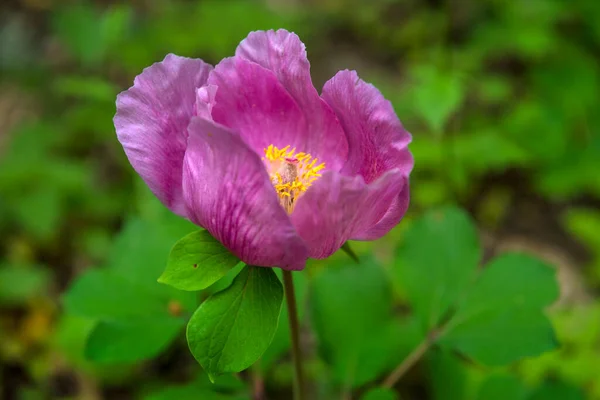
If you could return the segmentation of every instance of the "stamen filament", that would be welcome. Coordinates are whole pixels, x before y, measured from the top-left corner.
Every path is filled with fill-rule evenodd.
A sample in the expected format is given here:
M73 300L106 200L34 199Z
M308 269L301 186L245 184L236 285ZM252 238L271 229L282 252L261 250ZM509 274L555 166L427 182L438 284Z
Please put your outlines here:
M325 168L325 163L318 163L318 160L307 153L303 152L296 153L296 148L290 149L290 145L284 147L280 149L271 144L264 149L265 155L262 161L267 161L269 167L271 180L283 206L289 214L293 211L294 204L298 197L308 190L314 181L323 175L319 173Z

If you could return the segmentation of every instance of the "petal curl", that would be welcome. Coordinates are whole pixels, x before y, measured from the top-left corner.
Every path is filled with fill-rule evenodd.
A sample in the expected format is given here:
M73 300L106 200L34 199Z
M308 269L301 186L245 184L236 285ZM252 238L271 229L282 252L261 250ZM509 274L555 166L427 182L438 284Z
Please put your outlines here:
M196 114L197 116L208 120L212 120L212 109L214 105L215 101L216 92L218 88L213 85L206 85L197 89L196 96Z
M236 56L242 57L260 65L274 73L277 78L298 104L307 117L310 132L323 140L323 149L328 152L336 152L341 160L346 160L348 152L348 143L344 132L334 113L319 95L312 82L310 74L310 64L308 60L305 46L297 35L283 29L251 32L240 44L236 50ZM341 163L328 165L329 169L338 170L342 167Z
M372 182L388 170L399 168L404 176L409 176L415 162L407 147L411 140L411 136L404 128L395 113L393 107L373 85L367 83L360 79L355 71L344 70L339 72L324 85L322 96L328 104L332 107L345 130L349 141L349 155L347 163L342 170L345 175L362 175L367 183Z
M348 155L348 141L344 132L332 109L320 97L312 82L310 74L310 64L307 57L305 46L297 35L283 29L251 32L240 44L236 50L236 56L242 57L260 65L274 73L277 78L301 108L307 118L309 132L322 141L321 147L324 153L334 153L338 155L335 162L326 163L328 169L339 171Z
M357 232L349 239L356 240L375 240L381 238L386 234L400 222L408 209L410 197L410 190L408 178L404 177L404 185L398 196L393 201L389 208L381 219L376 224L361 232Z
M299 200L291 216L294 225L299 234L308 246L310 258L326 258L339 249L345 241L360 233L364 232L380 221L405 184L401 170L395 169L387 172L374 182L367 184L361 176L348 177L333 171L326 172Z
M243 140L260 155L269 144L274 144L279 147L290 145L298 147L305 145L307 128L306 120L299 107L277 80L273 74L260 66L240 58L228 58L221 61L209 77L208 83L217 87L212 107L212 118L217 122L239 133Z
M303 269L308 256L306 247L292 225L288 216L280 205L276 194L261 160L237 135L224 127L202 118L193 118L189 128L188 148L185 154L183 172L183 191L189 217L192 221L206 229L229 250L247 264L295 270Z
M276 30L251 32L240 44L236 50L236 55L256 63L272 71L287 90L297 101L301 105L308 105L303 103L312 103L310 97L318 94L312 83L310 75L310 64L307 57L305 46L297 35L282 29Z
M265 148L272 144L280 148L290 145L299 151L306 152L326 163L327 168L341 166L345 160L345 154L330 149L331 141L325 136L320 136L318 132L311 131L308 116L285 89L272 72L257 64L240 57L233 57L221 61L210 75L208 81L209 85L216 85L217 89L212 110L212 118L217 122L239 132L244 141L259 154L263 154Z
M153 64L136 77L132 87L117 96L117 109L114 121L117 135L131 164L156 196L176 214L186 216L181 186L183 161L187 139L187 127L195 111L196 88L205 84L212 67L199 59L192 59L169 54L163 61Z

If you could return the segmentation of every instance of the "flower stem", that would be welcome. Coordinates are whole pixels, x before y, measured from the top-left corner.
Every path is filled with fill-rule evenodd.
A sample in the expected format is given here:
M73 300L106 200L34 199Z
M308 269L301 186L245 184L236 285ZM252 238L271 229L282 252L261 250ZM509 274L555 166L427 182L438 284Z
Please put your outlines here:
M296 299L292 275L291 271L283 270L283 279L285 291L288 315L290 328L292 347L292 357L294 365L295 378L294 381L294 400L304 400L304 380L300 348L299 333L299 328Z
M259 362L260 364L260 360L254 364L251 370L252 377L253 391L253 395L252 400L265 400L265 394L264 379L261 372Z

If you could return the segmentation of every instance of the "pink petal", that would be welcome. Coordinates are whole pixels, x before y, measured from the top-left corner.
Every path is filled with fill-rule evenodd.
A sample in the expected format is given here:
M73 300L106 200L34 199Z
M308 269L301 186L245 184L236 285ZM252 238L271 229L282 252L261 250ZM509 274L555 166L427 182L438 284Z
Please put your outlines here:
M156 196L175 213L185 216L181 183L183 161L187 139L187 127L193 114L197 88L205 84L212 67L201 60L181 57L169 53L162 62L158 62L147 68L135 78L133 86L117 96L117 110L114 120L117 135L131 164Z
M380 221L405 184L401 171L396 169L387 172L373 183L366 184L362 176L348 177L333 171L328 171L299 199L295 209L291 215L292 221L297 231L308 246L310 258L326 258L339 249L347 240L368 229Z
M201 118L194 118L189 127L188 147L185 154L183 174L183 192L189 216L192 221L206 229L229 250L247 264L295 270L303 269L308 256L306 247L292 225L290 219L281 206L260 157L245 144L236 134L219 125Z
M305 117L296 103L284 89L271 72L255 64L240 58L228 58L220 62L209 78L209 84L218 87L212 107L212 117L215 121L239 133L245 142L258 154L262 154L265 147L271 144L280 147L288 145L302 148L311 146L307 141L307 125Z
M281 29L276 31L259 31L250 33L247 38L242 41L236 50L236 56L242 57L260 65L273 72L279 81L293 98L307 117L309 131L323 141L322 146L324 152L334 152L338 154L340 160L346 160L348 149L347 139L335 115L331 109L320 97L312 82L310 74L310 66L304 45L296 34ZM343 166L339 164L329 164L328 168L338 170Z
M400 222L408 209L410 197L410 190L408 178L404 178L404 185L398 196L393 201L389 208L381 219L374 225L361 232L357 232L349 239L356 240L375 240L381 238L386 234Z
M407 146L411 140L411 136L403 127L396 115L392 106L375 87L361 80L355 71L345 71L339 72L325 84L322 96L333 108L347 133L350 145L348 162L343 169L343 173L350 175L360 174L368 182L372 182L391 169L399 169L405 183L388 210L379 222L361 232L356 232L352 239L361 240L372 240L382 237L402 219L408 207L409 197L408 177L414 165L414 160Z
M407 147L411 140L411 136L403 127L392 106L374 86L361 80L355 71L344 70L339 72L324 85L322 97L332 107L341 123L348 137L349 143L349 154L348 161L342 171L348 175L362 175L367 183L374 181L386 171L398 168L406 178L410 174L414 163L413 158Z
M214 105L217 87L213 85L206 85L196 90L196 114L197 116L208 120L212 120L212 109Z

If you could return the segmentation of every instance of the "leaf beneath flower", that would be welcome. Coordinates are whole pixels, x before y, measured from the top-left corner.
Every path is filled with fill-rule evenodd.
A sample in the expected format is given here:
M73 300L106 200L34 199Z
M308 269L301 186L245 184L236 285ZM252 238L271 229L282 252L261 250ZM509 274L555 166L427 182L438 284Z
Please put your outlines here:
M219 375L242 371L254 363L264 352L271 342L277 328L283 297L283 286L271 268L246 266L228 288L209 297L197 310L189 321L187 329L187 339L190 350L212 380Z
M195 291L205 289L217 281L241 261L231 253L207 231L200 230L187 235L176 243L170 253L166 269L157 281L167 284L181 290Z

